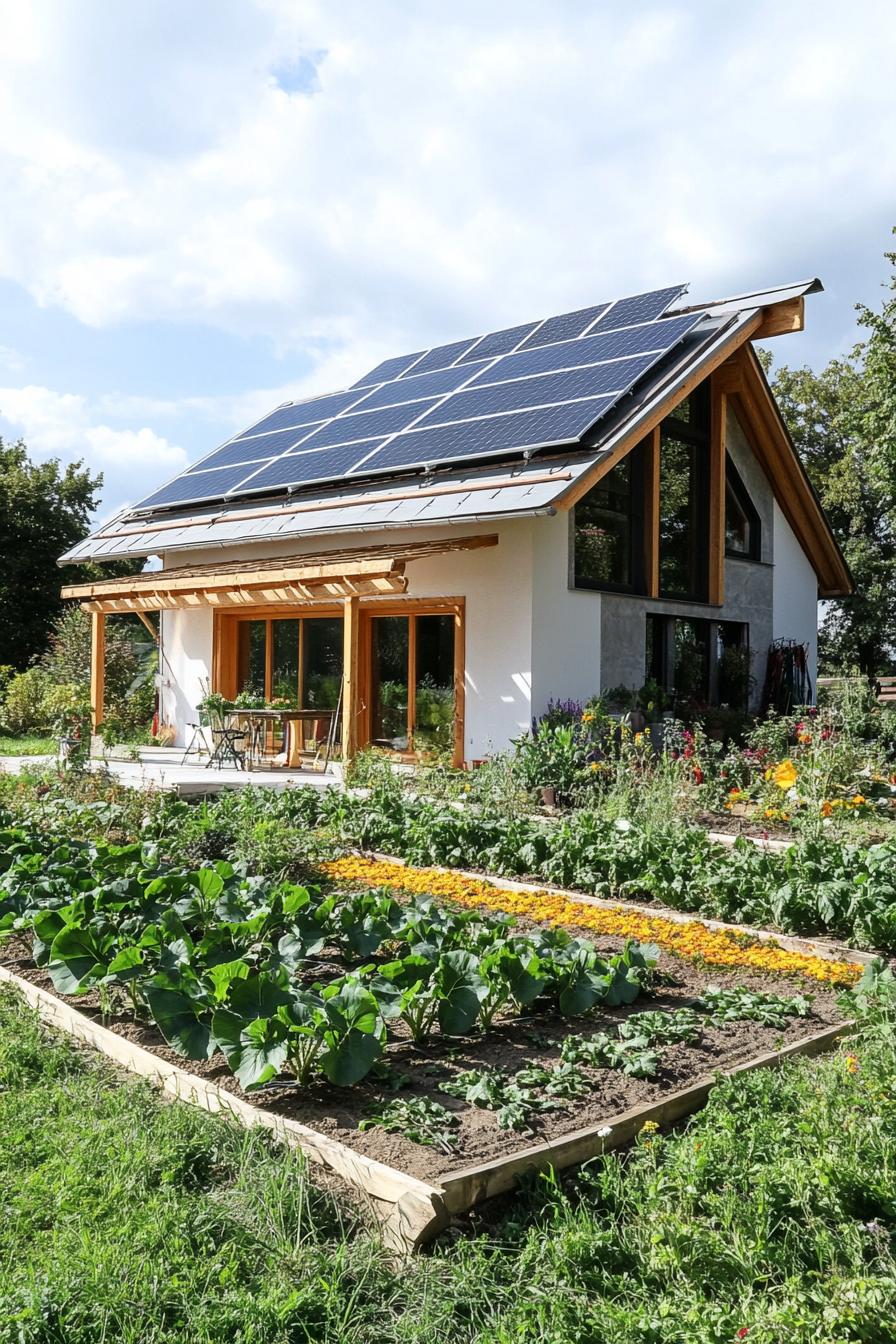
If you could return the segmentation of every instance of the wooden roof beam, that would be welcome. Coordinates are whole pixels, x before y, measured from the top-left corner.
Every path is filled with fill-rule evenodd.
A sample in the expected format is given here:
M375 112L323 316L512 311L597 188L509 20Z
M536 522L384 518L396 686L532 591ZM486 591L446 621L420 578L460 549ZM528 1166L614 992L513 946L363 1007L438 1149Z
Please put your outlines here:
M751 339L758 340L765 340L779 335L802 331L805 326L805 300L802 295L768 306L762 310L762 323Z

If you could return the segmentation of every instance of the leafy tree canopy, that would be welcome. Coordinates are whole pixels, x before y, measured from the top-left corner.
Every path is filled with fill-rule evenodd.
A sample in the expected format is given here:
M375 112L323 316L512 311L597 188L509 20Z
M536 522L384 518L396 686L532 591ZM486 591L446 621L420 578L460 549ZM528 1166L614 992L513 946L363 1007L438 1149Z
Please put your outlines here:
M890 669L896 652L896 252L887 254L892 270L888 296L878 312L858 304L859 323L869 334L845 358L832 360L819 374L807 368L781 367L772 378L772 389L857 584L854 596L827 604L819 632L819 650L824 671L841 671L857 666L869 677Z
M0 437L0 662L22 670L47 649L50 632L62 609L60 590L64 584L78 581L84 575L84 567L58 567L57 558L87 535L91 516L97 505L102 476L92 474L80 461L63 467L57 458L38 464L29 459L24 442L6 443ZM141 568L143 560L123 566L104 566L104 578L116 572L133 572Z

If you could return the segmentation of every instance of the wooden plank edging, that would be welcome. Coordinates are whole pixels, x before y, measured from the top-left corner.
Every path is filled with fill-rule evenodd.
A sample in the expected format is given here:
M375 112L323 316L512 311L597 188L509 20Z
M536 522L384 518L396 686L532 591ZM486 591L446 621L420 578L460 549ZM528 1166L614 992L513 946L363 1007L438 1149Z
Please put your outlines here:
M647 1122L668 1126L702 1108L717 1082L760 1068L775 1067L793 1056L813 1056L832 1046L855 1026L854 1020L847 1020L789 1044L703 1078L687 1087L655 1101L639 1105L587 1128L535 1145L502 1159L449 1174L442 1178L445 1204L450 1212L466 1211L481 1200L509 1190L523 1172L551 1167L556 1170L578 1165L602 1153L631 1142Z
M248 1103L214 1083L195 1075L101 1025L54 994L0 966L0 982L14 986L47 1024L64 1030L174 1097L210 1112L224 1112L246 1127L261 1126L270 1130L279 1140L302 1151L312 1161L329 1167L361 1194L380 1223L384 1241L393 1249L407 1251L437 1232L447 1221L440 1188L398 1171L296 1121Z
M648 1121L666 1127L702 1108L718 1081L760 1068L775 1067L793 1056L813 1056L831 1047L854 1027L852 1019L826 1028L789 1044L703 1078L688 1087L603 1120L598 1124L537 1144L503 1158L444 1175L437 1187L380 1163L300 1123L255 1106L118 1035L44 989L0 966L0 982L14 986L47 1023L71 1034L178 1099L212 1112L224 1112L246 1127L262 1125L287 1145L298 1148L311 1160L331 1168L361 1194L380 1225L384 1244L403 1253L417 1249L446 1226L452 1214L464 1213L483 1200L513 1188L519 1176L530 1170L570 1168L632 1141Z

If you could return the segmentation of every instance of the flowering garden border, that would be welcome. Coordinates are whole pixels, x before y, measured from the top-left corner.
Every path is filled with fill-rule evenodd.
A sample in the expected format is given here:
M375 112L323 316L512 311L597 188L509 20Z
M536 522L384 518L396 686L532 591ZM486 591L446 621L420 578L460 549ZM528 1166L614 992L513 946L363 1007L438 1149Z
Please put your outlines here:
M774 974L801 974L824 984L847 987L855 982L875 955L821 939L799 938L711 919L699 920L681 912L600 898L555 887L532 884L443 867L416 868L393 856L355 854L320 864L322 872L339 880L371 887L383 886L410 893L428 894L468 907L484 906L561 927L579 927L597 934L654 942L666 951L721 967L736 967Z

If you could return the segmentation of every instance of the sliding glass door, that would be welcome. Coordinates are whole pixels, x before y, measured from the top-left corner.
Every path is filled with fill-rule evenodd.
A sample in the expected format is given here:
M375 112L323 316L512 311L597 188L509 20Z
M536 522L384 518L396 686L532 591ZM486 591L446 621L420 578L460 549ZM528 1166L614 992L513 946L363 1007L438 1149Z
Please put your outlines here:
M453 751L455 720L455 618L453 614L373 616L370 621L370 741L372 745L402 754Z

